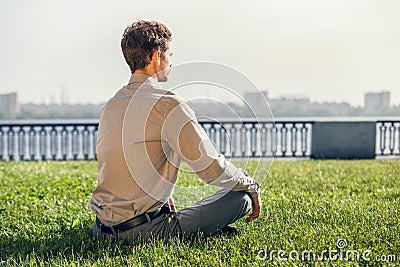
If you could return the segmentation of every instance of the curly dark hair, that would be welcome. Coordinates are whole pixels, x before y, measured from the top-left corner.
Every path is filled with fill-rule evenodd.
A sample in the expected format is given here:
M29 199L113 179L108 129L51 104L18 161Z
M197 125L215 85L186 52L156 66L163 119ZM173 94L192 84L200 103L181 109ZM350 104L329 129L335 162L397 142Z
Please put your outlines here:
M124 57L132 73L136 70L145 68L150 63L152 54L157 50L160 50L162 54L168 49L168 45L171 40L172 34L170 30L162 23L155 21L147 21L139 20L126 28L121 41L121 46Z

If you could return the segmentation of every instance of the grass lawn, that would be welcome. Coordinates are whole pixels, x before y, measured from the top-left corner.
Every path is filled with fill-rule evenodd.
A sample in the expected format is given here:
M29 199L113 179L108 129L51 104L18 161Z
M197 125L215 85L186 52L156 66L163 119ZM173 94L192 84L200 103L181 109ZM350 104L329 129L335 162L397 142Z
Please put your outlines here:
M242 220L235 224L241 234L233 237L223 236L205 239L157 241L131 247L108 242L98 242L92 239L90 230L95 216L87 207L91 192L96 184L97 162L0 162L0 266L177 266L229 266L286 265L299 266L320 265L337 266L368 265L373 266L388 262L392 265L400 265L400 161L374 160L370 161L275 161L262 187L263 211L262 217L248 225ZM181 173L178 181L182 184L189 183L194 179L193 175ZM256 164L250 161L248 172L252 172ZM306 251L316 252L316 259ZM331 250L331 257L325 252ZM357 262L357 252L360 257Z

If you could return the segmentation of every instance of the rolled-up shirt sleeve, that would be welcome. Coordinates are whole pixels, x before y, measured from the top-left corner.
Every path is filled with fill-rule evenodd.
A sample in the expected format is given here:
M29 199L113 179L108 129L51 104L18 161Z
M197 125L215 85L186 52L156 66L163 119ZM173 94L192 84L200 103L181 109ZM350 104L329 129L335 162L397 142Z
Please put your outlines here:
M169 99L168 108L168 112L166 112L165 122L163 126L162 134L164 141L170 149L174 150L193 170L201 179L210 184L236 191L247 191L253 198L258 196L260 192L260 185L242 169L237 167L231 162L226 160L224 156L217 151L205 132L196 119L194 111L189 104L179 97L176 96Z

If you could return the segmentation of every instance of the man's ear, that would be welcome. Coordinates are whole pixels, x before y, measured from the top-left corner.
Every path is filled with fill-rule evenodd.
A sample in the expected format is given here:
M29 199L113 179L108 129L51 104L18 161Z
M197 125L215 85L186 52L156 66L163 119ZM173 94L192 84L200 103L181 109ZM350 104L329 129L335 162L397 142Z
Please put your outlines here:
M155 50L153 53L152 57L152 61L155 62L157 62L159 66L161 63L161 51L159 50Z

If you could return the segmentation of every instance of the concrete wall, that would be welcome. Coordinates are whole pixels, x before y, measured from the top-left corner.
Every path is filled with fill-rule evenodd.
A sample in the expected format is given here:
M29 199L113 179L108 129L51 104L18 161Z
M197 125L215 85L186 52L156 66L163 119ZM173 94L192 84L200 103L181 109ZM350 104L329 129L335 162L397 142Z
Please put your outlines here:
M375 158L375 154L376 122L316 122L313 124L312 131L311 158L316 159L371 159Z

